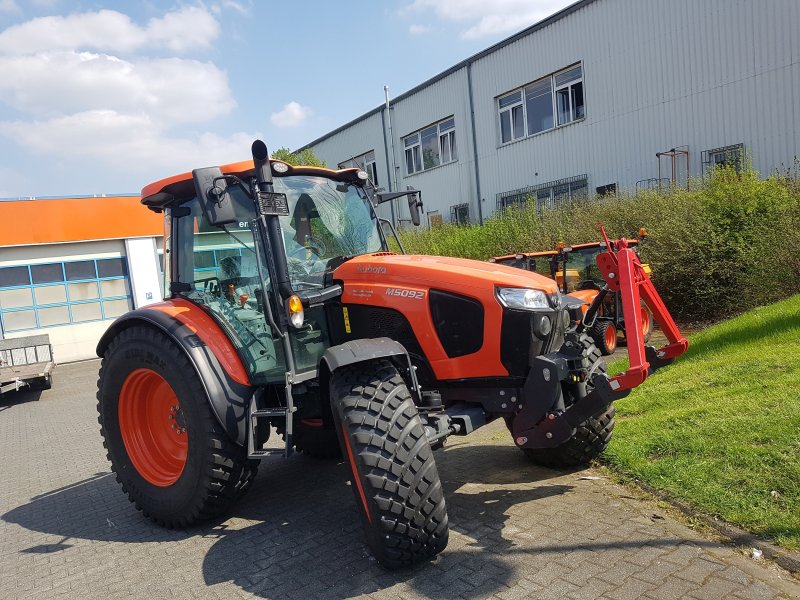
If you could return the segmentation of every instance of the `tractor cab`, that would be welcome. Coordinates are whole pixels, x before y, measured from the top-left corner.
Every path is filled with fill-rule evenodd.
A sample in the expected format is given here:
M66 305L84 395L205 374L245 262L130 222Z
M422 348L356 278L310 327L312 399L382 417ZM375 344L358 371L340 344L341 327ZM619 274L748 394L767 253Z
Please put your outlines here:
M355 256L389 251L388 243L372 203L383 200L367 194L365 172L352 168L339 170L292 166L281 161L264 159L257 169L251 161L207 169L200 169L154 183L143 189L143 204L164 213L168 262L165 266L166 289L174 296L181 296L206 309L234 340L253 384L283 383L287 372L314 375L323 353L331 345L323 302L341 296L341 287L331 284L331 272L344 261Z

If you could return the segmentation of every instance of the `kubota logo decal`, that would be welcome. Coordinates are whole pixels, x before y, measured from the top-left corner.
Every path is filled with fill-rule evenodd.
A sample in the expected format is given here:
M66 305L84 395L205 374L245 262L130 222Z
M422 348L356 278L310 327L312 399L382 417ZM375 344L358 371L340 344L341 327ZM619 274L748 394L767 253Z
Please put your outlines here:
M388 272L387 268L383 266L373 265L357 265L357 271L361 273L385 274L389 273Z
M413 290L397 288L387 288L386 295L395 296L417 300L422 300L425 296L425 292Z

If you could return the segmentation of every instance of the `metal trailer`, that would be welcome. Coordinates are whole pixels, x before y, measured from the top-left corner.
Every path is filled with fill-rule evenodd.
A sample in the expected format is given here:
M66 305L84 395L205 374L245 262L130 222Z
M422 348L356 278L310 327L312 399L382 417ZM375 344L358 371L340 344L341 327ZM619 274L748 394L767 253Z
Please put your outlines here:
M48 334L42 334L12 339L0 340L0 395L10 391L16 391L22 388L49 389L52 385L52 373L55 366L50 340Z

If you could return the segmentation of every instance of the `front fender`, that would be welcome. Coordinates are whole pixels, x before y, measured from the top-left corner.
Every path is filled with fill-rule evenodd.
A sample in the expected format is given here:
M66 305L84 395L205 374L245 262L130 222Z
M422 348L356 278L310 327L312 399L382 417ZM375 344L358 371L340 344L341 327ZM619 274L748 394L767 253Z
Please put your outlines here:
M158 329L182 350L190 361L205 391L213 413L231 440L240 445L245 445L247 411L250 400L256 388L251 385L247 373L233 345L219 325L201 308L185 300L177 299L147 306L128 313L117 319L100 339L96 352L102 358L113 338L125 329L138 324Z

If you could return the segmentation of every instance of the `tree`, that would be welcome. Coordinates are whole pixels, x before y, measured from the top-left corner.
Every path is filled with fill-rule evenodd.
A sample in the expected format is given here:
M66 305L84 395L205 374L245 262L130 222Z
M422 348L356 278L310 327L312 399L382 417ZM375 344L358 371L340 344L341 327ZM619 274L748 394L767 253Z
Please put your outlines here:
M312 149L307 148L299 152L291 152L288 148L282 147L272 153L272 159L280 160L292 165L301 165L308 166L325 167L326 163L317 157Z

